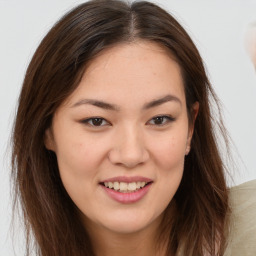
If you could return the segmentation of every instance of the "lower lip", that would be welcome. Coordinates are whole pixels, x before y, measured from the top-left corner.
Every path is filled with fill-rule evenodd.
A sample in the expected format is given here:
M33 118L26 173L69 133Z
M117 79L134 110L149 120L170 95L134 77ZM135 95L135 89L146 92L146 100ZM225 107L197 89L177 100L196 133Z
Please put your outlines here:
M117 202L125 204L134 203L140 200L146 195L150 188L152 184L152 182L144 187L134 192L126 193L119 192L112 189L108 188L103 185L101 185L104 190L107 194L109 196Z

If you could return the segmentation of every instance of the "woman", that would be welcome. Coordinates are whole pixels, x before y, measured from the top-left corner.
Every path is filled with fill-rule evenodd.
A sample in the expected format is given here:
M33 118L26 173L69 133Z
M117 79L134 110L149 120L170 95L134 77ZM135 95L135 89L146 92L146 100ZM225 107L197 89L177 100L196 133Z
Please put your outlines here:
M218 101L207 78L201 57L189 36L174 18L156 5L146 2L127 3L115 0L95 0L82 4L67 14L53 27L40 44L28 68L20 96L13 138L13 174L16 186L16 195L21 201L29 246L30 234L34 235L37 255L197 255L223 255L225 249L229 219L228 192L224 175L224 168L217 145L217 139L213 126L217 123L210 109L210 100ZM225 128L220 124L225 139Z

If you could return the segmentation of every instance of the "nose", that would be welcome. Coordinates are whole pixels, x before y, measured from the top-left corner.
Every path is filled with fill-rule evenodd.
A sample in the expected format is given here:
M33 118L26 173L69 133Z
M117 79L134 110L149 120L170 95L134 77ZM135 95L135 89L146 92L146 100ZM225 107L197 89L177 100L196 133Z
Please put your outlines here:
M146 162L149 158L149 153L145 146L145 145L142 134L138 130L138 129L133 128L129 128L125 127L121 132L117 134L113 140L113 145L109 153L109 158L112 163L116 165L121 165L126 167L127 168L133 168Z

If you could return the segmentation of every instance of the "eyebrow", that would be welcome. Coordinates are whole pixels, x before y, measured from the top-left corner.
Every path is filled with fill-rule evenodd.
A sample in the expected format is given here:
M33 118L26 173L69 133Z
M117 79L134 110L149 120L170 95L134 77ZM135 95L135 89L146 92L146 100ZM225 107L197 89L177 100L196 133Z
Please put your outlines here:
M143 106L143 110L144 110L158 106L167 102L173 101L179 103L181 105L182 105L181 100L175 96L173 95L167 95L163 97L152 101L148 103L147 103Z
M120 107L114 104L111 104L103 101L91 99L83 99L70 106L73 107L77 107L86 104L92 105L103 109L115 111L120 111ZM153 100L145 104L144 105L142 108L144 110L150 109L163 104L167 102L173 101L178 103L181 105L182 105L181 100L175 96L169 94L165 96L158 99Z
M103 109L109 110L118 111L121 109L116 105L114 104L107 103L103 101L91 99L83 99L77 102L73 105L71 106L74 107L80 106L86 104L92 105Z

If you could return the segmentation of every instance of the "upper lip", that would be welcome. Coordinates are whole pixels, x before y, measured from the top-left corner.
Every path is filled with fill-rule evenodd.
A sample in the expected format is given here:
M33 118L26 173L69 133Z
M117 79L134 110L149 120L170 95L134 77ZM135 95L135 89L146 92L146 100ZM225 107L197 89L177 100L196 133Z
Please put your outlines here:
M151 182L154 180L141 176L134 176L130 177L124 176L116 176L118 177L114 177L107 179L106 179L100 182L100 183L109 182L124 182L128 183L135 182Z

